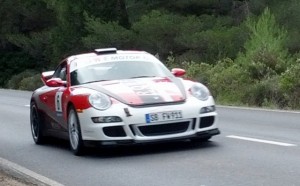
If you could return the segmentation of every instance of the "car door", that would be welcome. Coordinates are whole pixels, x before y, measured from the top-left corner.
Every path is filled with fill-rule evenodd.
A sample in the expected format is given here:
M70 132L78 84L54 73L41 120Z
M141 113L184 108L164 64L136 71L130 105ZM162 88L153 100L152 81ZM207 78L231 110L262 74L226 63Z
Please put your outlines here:
M51 124L51 128L60 130L61 129L66 129L65 122L64 117L63 119L64 113L63 104L65 100L64 97L65 97L65 93L67 89L67 83L66 84L65 86L54 87L48 92L46 96L47 98L47 103L50 108L50 112L49 114L50 118L52 118ZM67 66L66 60L57 67L54 73L52 78L59 78L62 80L67 82Z

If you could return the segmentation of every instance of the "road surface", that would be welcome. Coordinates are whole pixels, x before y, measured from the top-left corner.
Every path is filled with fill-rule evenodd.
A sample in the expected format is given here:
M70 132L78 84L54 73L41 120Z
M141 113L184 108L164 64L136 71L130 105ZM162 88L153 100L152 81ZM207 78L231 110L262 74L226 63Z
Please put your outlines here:
M49 183L56 183L68 186L92 186L96 185L111 186L193 186L220 186L224 185L237 186L280 186L284 185L295 186L300 185L300 112L273 111L230 107L217 107L219 115L219 126L222 134L213 138L210 142L199 144L194 144L187 141L152 145L90 149L85 156L81 157L74 156L69 149L68 142L60 140L54 140L50 143L42 146L34 144L30 133L29 114L29 104L30 92L7 90L0 90L0 157L21 167L38 177L48 179Z

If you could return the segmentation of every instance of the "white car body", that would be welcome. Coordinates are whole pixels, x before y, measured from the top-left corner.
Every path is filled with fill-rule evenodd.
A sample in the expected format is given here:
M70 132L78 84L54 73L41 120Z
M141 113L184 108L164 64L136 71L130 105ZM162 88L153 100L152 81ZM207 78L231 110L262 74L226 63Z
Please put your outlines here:
M90 145L129 144L178 140L182 139L201 140L205 141L220 133L217 124L217 114L214 100L207 87L200 83L182 78L185 73L184 69L176 68L171 72L155 57L147 52L139 51L123 51L110 48L96 50L90 53L71 56L62 61L54 71L42 73L42 79L45 85L34 92L31 99L31 128L34 141L39 144L43 142L45 137L50 135L69 139L73 152L77 155L83 151L83 147Z

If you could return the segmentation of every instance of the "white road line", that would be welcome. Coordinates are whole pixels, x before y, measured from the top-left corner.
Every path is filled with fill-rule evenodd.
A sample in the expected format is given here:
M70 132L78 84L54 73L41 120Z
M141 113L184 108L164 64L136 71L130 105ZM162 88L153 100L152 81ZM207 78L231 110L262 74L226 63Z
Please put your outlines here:
M15 174L21 175L25 180L30 179L31 182L33 182L33 185L44 185L59 186L63 186L63 185L55 181L43 176L36 173L19 165L9 161L5 159L0 157L0 169L5 169Z
M23 105L26 107L30 107L30 105Z
M283 146L287 146L289 147L294 146L298 146L294 144L292 144L279 142L266 140L259 139L246 137L231 135L225 137L231 138L243 140L256 142L269 144Z

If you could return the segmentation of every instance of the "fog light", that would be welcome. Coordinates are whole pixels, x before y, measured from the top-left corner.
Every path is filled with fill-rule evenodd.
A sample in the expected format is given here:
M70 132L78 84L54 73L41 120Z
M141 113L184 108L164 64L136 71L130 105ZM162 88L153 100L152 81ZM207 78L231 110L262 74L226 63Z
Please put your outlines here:
M200 113L201 114L205 113L214 112L216 110L215 106L207 106L209 107L205 107L201 108Z
M91 118L94 123L109 123L122 122L122 119L120 117L116 116L103 116L101 117L93 117Z

